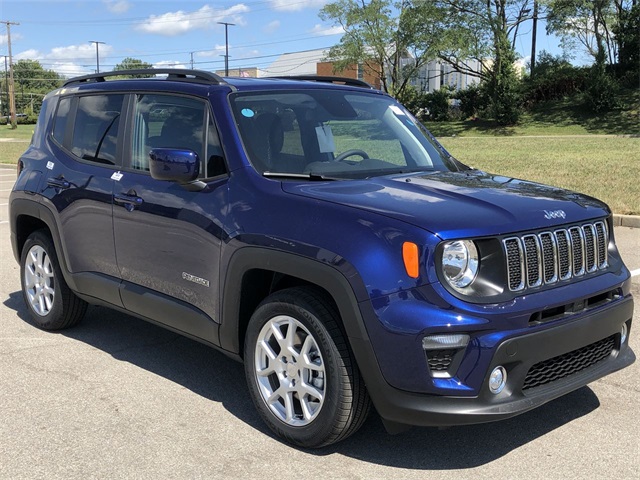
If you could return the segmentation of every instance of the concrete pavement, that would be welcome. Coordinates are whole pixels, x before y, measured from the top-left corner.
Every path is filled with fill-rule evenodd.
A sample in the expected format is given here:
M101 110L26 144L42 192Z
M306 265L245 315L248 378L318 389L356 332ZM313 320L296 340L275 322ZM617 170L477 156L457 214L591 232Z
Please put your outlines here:
M640 362L520 417L499 423L447 429L417 428L398 436L388 436L374 413L360 431L346 441L320 451L300 451L277 441L263 425L249 399L241 366L216 351L134 318L101 307L91 307L79 327L59 333L44 332L31 325L20 293L19 268L11 253L7 219L8 177L0 176L0 415L0 479L70 479L107 478L166 479L207 478L342 478L347 479L531 478L535 479L602 478L634 479L640 477L640 417L637 412L640 389ZM635 229L615 228L619 249L632 270L640 268L640 236ZM632 330L631 345L640 353L640 335ZM634 281L635 298L640 298L639 276ZM635 325L640 320L636 306Z

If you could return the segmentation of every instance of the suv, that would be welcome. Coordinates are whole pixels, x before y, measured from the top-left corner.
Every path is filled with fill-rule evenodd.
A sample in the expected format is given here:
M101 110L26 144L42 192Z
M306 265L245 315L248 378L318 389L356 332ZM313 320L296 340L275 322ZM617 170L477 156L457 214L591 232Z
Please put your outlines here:
M18 179L9 199L12 251L20 264L23 296L36 326L50 331L70 327L82 320L87 304L107 306L152 322L216 348L244 363L249 390L258 412L273 431L288 442L305 447L321 447L348 437L361 426L373 404L391 434L412 425L439 426L479 423L514 417L630 364L636 359L628 344L633 312L629 273L615 247L610 208L594 198L548 186L484 173L455 160L413 116L392 98L360 81L330 77L275 78L225 78L195 70L158 69L94 74L73 79L46 96L31 145L18 161ZM111 76L155 74L165 77L109 80Z

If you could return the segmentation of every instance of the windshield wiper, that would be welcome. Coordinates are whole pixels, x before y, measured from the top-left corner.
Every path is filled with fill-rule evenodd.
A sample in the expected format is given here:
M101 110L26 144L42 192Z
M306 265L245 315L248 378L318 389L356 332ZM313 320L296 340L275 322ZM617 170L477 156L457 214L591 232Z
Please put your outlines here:
M314 173L295 173L277 172L273 172L265 171L262 175L268 178L275 178L296 179L318 181L334 181L343 180L340 178L332 177L328 177L320 174Z

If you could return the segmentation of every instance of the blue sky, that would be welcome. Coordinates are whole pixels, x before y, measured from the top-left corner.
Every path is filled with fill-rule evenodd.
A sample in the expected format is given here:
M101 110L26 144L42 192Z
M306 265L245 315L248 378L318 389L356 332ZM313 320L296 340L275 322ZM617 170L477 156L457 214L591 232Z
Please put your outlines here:
M96 47L90 41L105 42L99 45L101 71L110 70L125 57L134 57L157 66L190 67L192 55L194 67L206 70L224 69L224 27L216 22L228 22L236 24L229 27L229 67L258 67L264 70L282 53L329 47L339 41L342 31L321 21L317 13L328 0L249 0L242 2L231 0L200 1L92 0L0 0L0 20L21 23L11 27L13 56L17 59L37 59L45 68L53 69L66 76L70 76L94 72L96 67ZM525 24L516 46L522 57L528 57L530 50L530 24ZM538 51L544 49L558 54L557 39L545 36L543 25L539 30ZM7 55L6 26L0 24L0 55Z

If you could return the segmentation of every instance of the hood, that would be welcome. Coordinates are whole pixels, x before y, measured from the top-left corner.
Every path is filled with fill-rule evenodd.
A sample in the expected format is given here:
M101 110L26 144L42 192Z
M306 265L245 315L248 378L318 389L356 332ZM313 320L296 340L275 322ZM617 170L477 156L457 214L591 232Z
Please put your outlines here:
M493 175L477 170L460 172L436 172L376 177L364 180L337 181L329 183L299 183L283 182L283 190L289 193L345 205L373 212L413 224L446 239L497 235L544 228L551 228L558 225L575 223L608 215L610 211L605 204L591 197L566 190L507 177Z

